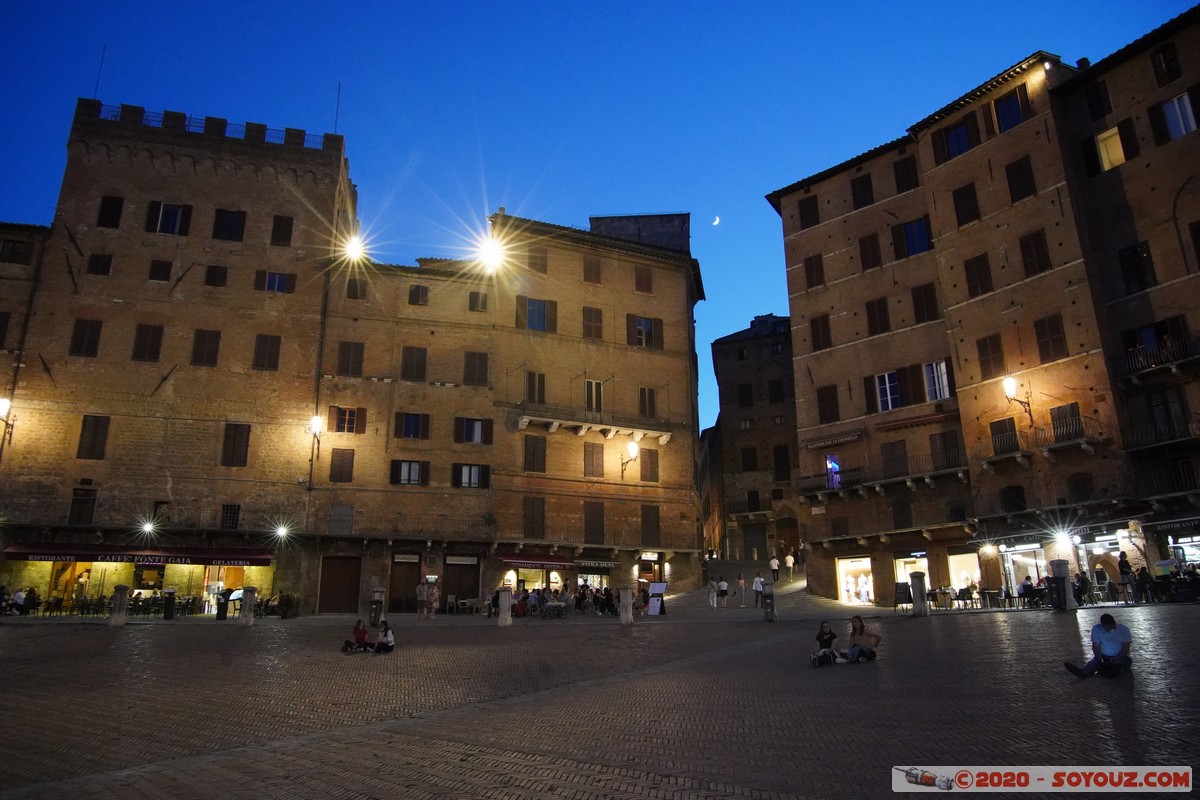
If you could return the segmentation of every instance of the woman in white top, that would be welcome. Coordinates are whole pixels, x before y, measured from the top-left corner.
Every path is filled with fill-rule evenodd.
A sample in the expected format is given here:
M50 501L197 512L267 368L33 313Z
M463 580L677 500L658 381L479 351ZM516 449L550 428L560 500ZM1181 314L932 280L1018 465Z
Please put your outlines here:
M380 622L380 633L378 639L375 643L373 649L374 653L389 653L393 651L395 643L394 635L387 622L384 620Z

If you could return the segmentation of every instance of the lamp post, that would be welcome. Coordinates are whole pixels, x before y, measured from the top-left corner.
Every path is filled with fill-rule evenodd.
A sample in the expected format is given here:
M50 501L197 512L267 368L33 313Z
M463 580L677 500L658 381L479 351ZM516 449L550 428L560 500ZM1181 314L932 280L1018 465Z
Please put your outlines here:
M1011 403L1015 402L1022 407L1028 416L1030 429L1034 428L1034 419L1032 413L1030 400L1031 394L1027 391L1025 400L1017 396L1017 380L1011 376L1006 376L1002 382L1004 392L1007 400Z

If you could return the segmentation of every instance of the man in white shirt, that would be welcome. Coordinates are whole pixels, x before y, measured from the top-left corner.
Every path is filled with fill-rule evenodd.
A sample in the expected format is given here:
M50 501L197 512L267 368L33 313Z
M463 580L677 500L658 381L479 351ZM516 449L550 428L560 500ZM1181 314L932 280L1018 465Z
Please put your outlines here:
M787 579L789 582L793 580L793 570L795 562L794 556L789 552L785 557L785 561L784 561L787 571Z
M754 579L752 585L752 587L755 593L755 608L759 607L762 598L763 590L763 581L760 573L758 573Z
M772 581L776 584L779 580L779 574L780 562L778 558L773 556L770 560L769 564L772 574Z
M1132 641L1131 631L1126 625L1116 623L1112 615L1105 613L1100 618L1100 623L1092 628L1092 645L1093 657L1082 669L1069 662L1063 662L1067 670L1081 678L1087 678L1099 671L1114 677L1131 669L1132 660L1129 655Z

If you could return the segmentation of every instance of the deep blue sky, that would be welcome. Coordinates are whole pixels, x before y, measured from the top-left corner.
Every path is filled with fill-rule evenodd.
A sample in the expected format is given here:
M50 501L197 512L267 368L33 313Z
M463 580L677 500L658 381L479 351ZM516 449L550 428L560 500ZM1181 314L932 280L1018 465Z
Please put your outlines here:
M0 9L5 41L0 50L0 221L51 224L76 97L96 97L103 101L323 132L334 131L339 82L341 91L335 130L345 136L362 217L377 260L410 265L423 256L463 256L468 239L501 204L512 214L587 229L589 215L691 212L693 254L700 262L708 300L697 307L701 424L713 425L718 409L708 344L747 326L756 313L787 314L780 221L762 196L901 135L909 126L1036 50L1096 61L1191 6L1183 0L1050 0L1006 6L980 2L705 2L442 2L335 3L226 1L98 3L8 0Z

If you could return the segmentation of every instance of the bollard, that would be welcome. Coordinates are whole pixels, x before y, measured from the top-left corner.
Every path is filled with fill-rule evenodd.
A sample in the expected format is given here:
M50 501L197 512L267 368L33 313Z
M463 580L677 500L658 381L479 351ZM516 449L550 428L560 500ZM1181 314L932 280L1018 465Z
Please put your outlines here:
M620 624L625 625L631 625L633 622L632 597L632 590L630 586L622 586L619 591L620 613Z
M108 623L111 626L122 626L126 623L126 618L129 602L129 591L130 587L127 585L115 585L112 599L112 606Z
M243 587L243 591L240 612L238 620L239 624L249 626L253 625L256 599L256 587Z
M1074 611L1078 609L1070 582L1069 561L1062 559L1056 559L1050 561L1052 575L1051 580L1055 585L1058 602L1054 607L1056 611Z
M775 596L772 583L763 583L762 602L765 621L770 622L776 621Z
M163 606L163 611L162 618L165 620L174 620L176 613L176 589L172 588L164 591Z
M913 604L913 616L928 616L930 612L928 602L926 591L925 576L924 572L911 572L910 577Z
M499 589L499 607L497 610L497 622L498 626L503 627L512 626L511 587L504 586Z

